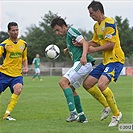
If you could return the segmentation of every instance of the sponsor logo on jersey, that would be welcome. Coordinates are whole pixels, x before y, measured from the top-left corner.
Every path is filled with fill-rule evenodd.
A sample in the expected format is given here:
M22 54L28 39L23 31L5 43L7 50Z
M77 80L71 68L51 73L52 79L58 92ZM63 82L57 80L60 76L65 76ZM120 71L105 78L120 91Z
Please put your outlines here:
M13 48L13 46L11 45L6 45L7 50L8 49Z
M17 58L22 57L22 54L19 52L11 52L9 57L12 58Z
M105 27L103 26L101 29L103 33L105 28Z

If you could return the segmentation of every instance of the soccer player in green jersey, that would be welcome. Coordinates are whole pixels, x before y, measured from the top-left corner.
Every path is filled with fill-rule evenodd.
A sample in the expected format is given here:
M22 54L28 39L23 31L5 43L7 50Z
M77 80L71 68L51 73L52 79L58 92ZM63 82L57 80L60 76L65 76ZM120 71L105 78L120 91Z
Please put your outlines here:
M92 1L89 5L88 8L90 16L94 21L97 21L94 26L94 34L92 40L88 42L89 46L89 53L92 53L102 51L103 58L103 62L93 69L87 78L84 82L83 86L88 90L96 84L97 84L99 88L105 97L111 110L113 115L112 118L111 123L110 121L109 127L112 127L117 125L122 116L122 114L119 110L116 104L116 102L114 98L114 95L110 88L108 86L111 81L115 81L116 82L119 76L124 64L125 56L124 58L124 53L121 48L119 36L117 26L115 22L112 18L106 17L104 15L104 10L103 6L100 2L96 1Z
M17 103L18 101L19 96L22 90L23 83L22 70L22 65L23 67L23 72L26 73L28 72L27 52L27 46L26 42L18 38L18 34L19 30L18 25L16 22L10 22L8 25L8 32L10 37L4 41L0 44L0 57L3 57L4 60L2 65L0 68L0 94L7 88L9 87L12 94L8 106L4 115L3 119L8 120L17 120L10 116L10 114Z
M32 66L33 64L35 69L35 73L32 78L33 82L34 80L34 78L38 75L39 80L42 81L42 80L40 76L40 66L42 66L40 62L39 54L36 54L36 58L33 59Z
M73 63L73 65L67 73L63 76L59 82L59 84L63 90L68 106L70 113L70 117L65 121L69 122L77 120L79 122L84 123L88 122L86 117L85 116L81 105L80 98L75 89L79 87L83 81L88 75L92 69L93 64L94 66L95 61L92 56L91 56L87 54L88 50L88 44L85 40L83 36L81 35L79 31L74 28L70 27L69 29L65 21L60 17L55 17L51 22L51 26L56 33L58 35L62 36L66 36L66 41L67 47L68 48L64 49L65 54L67 50L71 56ZM108 104L105 98L99 89L91 88L93 89L89 90L89 93L97 99L105 108L108 107ZM72 43L76 42L80 43L80 46L76 46ZM109 115L107 114L103 116L106 117ZM78 112L78 116L77 114Z

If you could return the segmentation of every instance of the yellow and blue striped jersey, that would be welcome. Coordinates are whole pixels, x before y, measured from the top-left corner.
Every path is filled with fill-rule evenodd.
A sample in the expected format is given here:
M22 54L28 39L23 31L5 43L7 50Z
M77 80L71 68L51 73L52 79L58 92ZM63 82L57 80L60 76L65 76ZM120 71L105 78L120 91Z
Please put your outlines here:
M9 39L6 39L5 41L0 44L0 57L2 57L3 55L4 60L2 66L0 68L0 72L1 72L9 76L13 77L22 76L22 65L23 61L27 59L27 46L26 42L21 39L18 40L18 42L13 42Z
M124 58L124 53L121 48L120 44L120 40L119 38L117 26L114 20L115 19L109 18L105 18L100 24L97 22L95 23L94 28L94 34L92 40L100 45L100 46L105 45L108 41L116 43L115 44L113 50L102 51L103 57L103 64L105 65L111 62L119 62L123 64L124 64L125 56Z

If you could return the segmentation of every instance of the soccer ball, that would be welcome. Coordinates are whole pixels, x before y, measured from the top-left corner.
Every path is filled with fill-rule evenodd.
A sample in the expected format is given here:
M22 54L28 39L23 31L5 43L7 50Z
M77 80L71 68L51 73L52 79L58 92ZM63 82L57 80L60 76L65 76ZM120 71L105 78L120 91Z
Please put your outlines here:
M50 58L51 59L57 59L58 58L60 54L60 50L58 46L54 44L51 44L47 46L45 50L45 53L46 57Z

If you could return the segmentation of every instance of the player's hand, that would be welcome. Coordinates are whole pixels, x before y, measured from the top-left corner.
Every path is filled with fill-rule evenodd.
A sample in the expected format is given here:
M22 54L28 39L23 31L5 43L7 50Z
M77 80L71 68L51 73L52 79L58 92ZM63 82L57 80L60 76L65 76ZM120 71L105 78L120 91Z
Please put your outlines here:
M28 68L26 66L24 69L23 67L23 72L24 74L28 73Z
M95 47L91 46L89 46L88 53L92 53L96 52L96 51Z
M63 50L64 52L65 55L68 51L68 48L66 48Z
M80 63L83 65L84 65L88 62L87 61L86 57L81 57L80 59Z
M73 41L71 42L75 45L73 46L83 46L81 44L75 41Z

